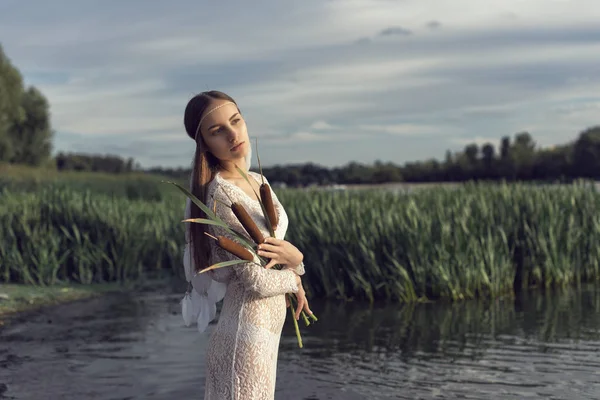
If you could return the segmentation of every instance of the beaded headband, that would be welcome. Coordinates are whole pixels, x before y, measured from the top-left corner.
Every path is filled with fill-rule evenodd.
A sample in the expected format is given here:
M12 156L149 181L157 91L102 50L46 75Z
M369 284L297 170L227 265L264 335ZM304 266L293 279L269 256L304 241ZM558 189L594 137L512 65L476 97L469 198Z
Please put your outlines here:
M209 114L218 109L229 104L236 104L233 102L227 102L218 106L217 106L205 113L198 124L197 128L195 133L194 140L197 140L197 137L200 131L200 127L203 121Z

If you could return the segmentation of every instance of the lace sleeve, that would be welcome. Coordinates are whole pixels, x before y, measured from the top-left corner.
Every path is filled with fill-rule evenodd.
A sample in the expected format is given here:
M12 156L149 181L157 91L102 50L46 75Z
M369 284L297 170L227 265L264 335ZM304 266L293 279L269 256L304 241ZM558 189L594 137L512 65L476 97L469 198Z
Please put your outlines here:
M305 271L304 264L302 261L300 264L294 267L285 267L285 269L288 269L294 272L296 275L301 276L305 274Z
M218 270L230 270L234 271L235 275L243 284L246 288L261 297L268 297L288 293L295 293L299 290L296 282L295 273L291 270L280 270L268 269L251 262L229 266ZM231 203L228 196L224 195L222 187L218 187L214 193L214 197L218 200L216 210L216 214L233 230L243 235L247 240L251 241L251 239L233 213L231 208L226 205ZM213 256L213 263L224 261L237 259L237 258L219 247L213 239L211 242L211 249ZM221 235L234 240L236 239L224 229L220 227L211 225L210 229L213 235L217 236ZM259 259L255 255L254 262L258 263ZM267 236L266 228L262 234ZM212 199L209 199L212 209ZM263 230L261 224L256 224ZM232 192L231 197L236 196Z

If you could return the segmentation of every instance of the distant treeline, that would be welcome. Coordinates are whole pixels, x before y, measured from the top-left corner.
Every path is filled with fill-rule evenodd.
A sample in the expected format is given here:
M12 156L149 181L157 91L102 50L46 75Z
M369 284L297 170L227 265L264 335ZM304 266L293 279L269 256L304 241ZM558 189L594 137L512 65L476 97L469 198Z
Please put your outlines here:
M429 182L481 180L514 180L569 181L576 178L600 179L600 125L585 129L573 142L550 148L539 148L528 132L517 133L513 138L506 136L502 138L500 148L496 149L492 143L467 145L462 151L454 152L448 150L443 161L432 159L399 165L377 161L372 166L354 162L341 167L329 168L311 163L291 165L279 165L263 168L263 172L272 183L277 182L293 186L305 186L313 184L348 184L402 182ZM34 87L25 88L21 74L5 55L0 45L0 163L24 164L36 166L54 167L61 170L92 171L114 173L121 173L142 170L133 159L112 155L73 153L59 153L52 159L51 154L53 133L49 122L49 104L43 95ZM190 172L189 168L158 168L146 169L146 172L164 175L180 179L188 179Z
M492 180L523 181L533 180L544 181L569 181L579 177L600 179L600 125L584 130L574 142L550 148L538 148L530 134L526 132L517 133L512 139L508 136L502 137L499 150L491 142L480 146L476 144L468 144L463 151L455 152L447 151L445 159L441 161L434 159L397 165L392 163L375 162L372 166L353 162L342 167L328 168L310 163L299 165L291 165L264 167L263 172L270 182L280 182L292 186L304 186L312 184L347 184L405 182L457 182L473 180ZM179 178L189 177L190 169L151 168L147 172Z
M132 157L125 159L115 155L75 153L61 153L56 154L55 160L57 170L64 170L87 171L95 172L122 173L142 170Z

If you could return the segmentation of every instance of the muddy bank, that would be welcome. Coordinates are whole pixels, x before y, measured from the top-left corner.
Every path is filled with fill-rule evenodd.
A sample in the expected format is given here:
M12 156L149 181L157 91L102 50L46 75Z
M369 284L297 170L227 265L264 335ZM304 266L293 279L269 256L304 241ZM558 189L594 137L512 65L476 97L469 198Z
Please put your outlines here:
M17 313L32 311L46 307L79 300L96 296L100 296L107 293L128 289L121 285L115 284L75 285L59 285L43 287L39 286L18 284L0 284L0 327L8 317L8 316Z

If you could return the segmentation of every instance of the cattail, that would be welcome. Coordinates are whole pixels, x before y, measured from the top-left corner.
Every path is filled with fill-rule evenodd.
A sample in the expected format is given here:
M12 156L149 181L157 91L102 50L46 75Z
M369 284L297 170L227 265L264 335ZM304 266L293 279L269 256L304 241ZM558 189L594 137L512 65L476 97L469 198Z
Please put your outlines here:
M236 256L241 259L248 261L253 261L253 255L245 247L238 243L224 236L219 236L215 237L207 234L209 236L217 240L217 244L223 249Z
M260 196L266 210L273 232L276 230L278 222L278 217L276 212L271 194L271 190L268 184L262 183L260 186Z
M246 231L249 234L256 244L260 244L264 242L265 239L260 230L250 216L243 206L239 203L233 203L231 206L232 211Z
M259 166L260 174L262 179L262 183L260 186L260 194L261 200L265 208L272 230L275 231L277 227L278 223L278 218L273 202L269 185L265 181L258 153L258 138L257 141L257 149L256 153Z

